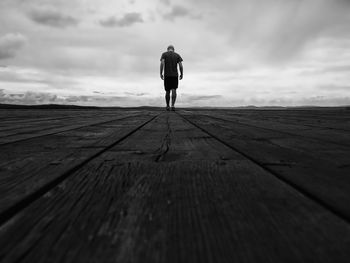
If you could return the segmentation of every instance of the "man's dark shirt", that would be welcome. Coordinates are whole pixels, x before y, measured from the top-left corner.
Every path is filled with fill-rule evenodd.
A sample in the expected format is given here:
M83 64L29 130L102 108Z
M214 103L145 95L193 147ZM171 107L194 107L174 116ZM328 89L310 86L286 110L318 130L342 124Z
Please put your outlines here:
M169 76L178 77L178 73L177 66L178 63L183 61L180 55L176 53L171 51L166 51L168 52L163 53L160 60L164 59L165 61L165 63L164 76L167 77Z

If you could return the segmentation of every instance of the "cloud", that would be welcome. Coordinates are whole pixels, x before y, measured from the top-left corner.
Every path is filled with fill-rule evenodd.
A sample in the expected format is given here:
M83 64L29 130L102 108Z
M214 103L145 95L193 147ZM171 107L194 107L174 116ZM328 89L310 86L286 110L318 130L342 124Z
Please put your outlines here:
M43 92L37 92L29 91L21 93L11 93L7 92L3 89L0 89L0 103L5 104L37 105L40 104L68 104L81 105L92 106L90 105L99 106L128 106L135 105L135 100L127 96L113 96L91 95L58 95L53 93Z
M77 81L68 76L55 73L48 72L43 70L39 70L35 68L24 68L13 66L7 66L9 67L0 68L0 88L2 84L5 86L13 85L13 87L18 87L18 91L20 88L19 87L28 86L35 87L37 92L42 89L46 90L49 89L64 89L69 86L71 90L75 88L73 86L77 84Z
M138 96L139 97L144 96L150 94L148 93L142 92L138 93L130 92L124 92L124 94L131 96Z
M310 69L302 70L300 73L300 75L307 75L305 76L311 75L330 74L337 74L349 73L350 71L350 65L333 65L335 66L331 66L319 67L314 69Z
M330 97L318 96L314 96L312 97L304 98L299 101L293 102L299 106L307 106L311 105L324 106L328 107L329 106L350 106L350 97L345 96L339 97ZM287 103L283 103L283 100L281 104L280 102L280 105L288 105Z
M172 21L176 19L177 18L182 17L199 18L200 18L200 15L196 15L191 13L190 10L183 6L177 5L176 5L172 7L171 11L162 16L164 17L164 19Z
M338 31L341 37L346 37L346 26L350 21L349 12L350 2L342 0L336 0L332 1L324 0L300 0L296 1L268 0L264 1L254 0L246 1L239 0L224 4L229 12L223 12L221 19L211 25L212 30L229 33L230 38L229 40L233 48L242 50L242 56L249 57L253 60L261 60L265 63L268 62L272 64L288 62L302 55L305 50L314 48L312 44L321 37L330 36ZM221 5L221 9L226 8Z
M9 104L23 104L30 105L41 104L54 103L59 102L57 95L48 93L44 93L34 92L29 91L24 93L17 93L15 94L11 93L7 93L1 90L0 95L0 103Z
M130 13L126 13L122 18L118 19L114 16L109 17L105 19L100 20L99 22L101 26L108 27L116 27L114 26L123 27L127 27L132 25L136 23L140 23L144 22L144 21L141 14L140 13L132 12Z
M316 88L322 89L320 90L333 91L350 91L350 85L343 85L327 84L329 85L323 84L325 85L320 85Z
M171 2L170 0L158 0L163 4L168 6L172 3Z
M0 59L6 59L15 57L16 53L21 49L26 42L28 40L22 34L16 33L15 34L11 33L0 37Z
M220 95L191 95L183 94L183 96L185 100L190 102L193 101L209 100L214 99L219 99L223 97Z
M341 66L337 66L329 67L324 70L324 72L350 72L350 65L343 65Z
M322 69L319 70L315 70L314 73L322 73L320 74L329 73L341 73L346 72L350 73L350 65L341 65L337 66L332 66L326 67Z
M9 60L0 60L0 65L7 65L8 69L0 67L0 86L13 94L25 93L25 91L57 93L57 101L75 100L79 103L105 105L105 101L111 104L144 105L151 102L158 106L164 102L163 85L159 78L159 56L171 42L185 60L185 78L180 84L178 104L204 106L227 106L235 104L291 104L318 95L329 97L350 97L350 90L346 88L350 82L349 66L350 56L350 0L216 0L171 0L131 1L89 0L30 0L0 0L0 37L11 32L19 32L29 39L28 44L20 49L17 44L2 44L0 58L13 58ZM122 95L126 98L107 99L107 95ZM318 88L322 84L334 84L333 88ZM112 33L102 27L122 29ZM197 14L201 14L204 19L195 19ZM91 95L95 99L83 97L79 95ZM55 27L65 28L69 30L55 30ZM301 73L310 70L310 75ZM68 98L68 94L78 96ZM325 103L314 99L315 103ZM223 97L214 97L218 93ZM150 93L142 96L144 92Z
M59 28L65 28L71 26L76 26L79 22L77 19L69 15L67 15L57 11L49 9L33 9L29 14L29 18L33 21L39 24L41 24L47 26Z

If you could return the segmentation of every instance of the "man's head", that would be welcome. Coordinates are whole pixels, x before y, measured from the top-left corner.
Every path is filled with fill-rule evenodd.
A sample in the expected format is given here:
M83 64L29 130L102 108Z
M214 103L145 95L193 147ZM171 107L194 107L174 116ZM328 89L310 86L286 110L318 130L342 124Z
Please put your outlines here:
M169 45L167 49L167 51L174 51L175 50L173 45Z

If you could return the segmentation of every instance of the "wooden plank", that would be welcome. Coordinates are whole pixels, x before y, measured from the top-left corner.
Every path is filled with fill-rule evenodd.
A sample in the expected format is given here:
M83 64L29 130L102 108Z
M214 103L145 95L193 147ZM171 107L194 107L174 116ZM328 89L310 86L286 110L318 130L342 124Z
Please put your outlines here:
M0 257L3 262L109 262L338 262L346 262L349 256L350 229L349 224L279 180L257 165L186 122L174 113L162 115L122 142L91 161L47 194L25 209L0 229Z
M24 135L22 134L29 135L27 134L34 135L39 132L45 131L50 132L51 130L55 130L55 128L57 128L75 126L78 124L84 124L96 122L96 116L92 117L94 118L84 119L78 118L74 118L59 120L42 121L37 123L24 125L25 124L13 125L12 127L5 130L0 131L0 138L9 137L16 137L19 135ZM105 118L105 120L109 120L111 118Z
M109 129L103 126L72 131L53 136L50 136L44 139L40 138L1 147L2 150L0 154L1 158L0 195L0 221L4 218L8 217L7 211L12 209L13 206L17 206L39 190L58 178L60 178L83 163L119 140L153 117L155 113L145 114L136 118L118 120L113 123L109 123Z
M85 115L77 113L72 114L71 112L55 113L49 118L39 119L31 117L26 117L25 123L22 118L16 121L12 121L0 130L0 135L3 136L14 134L18 131L22 133L29 132L27 133L34 132L39 128L44 129L49 129L51 125L53 127L57 127L57 125L63 125L67 126L75 122L92 121L101 118L108 119L108 117L114 117L119 116L114 114L113 116L108 115L104 115L98 111L94 111ZM66 115L62 117L62 114ZM53 119L52 116L56 116ZM57 116L54 115L57 114Z
M298 136L306 138L312 138L315 140L320 140L326 142L335 144L339 146L345 146L350 147L350 135L348 131L334 130L327 129L323 128L313 128L301 125L289 124L278 122L272 122L268 120L248 119L243 118L235 117L222 116L218 114L208 112L204 115L214 118L217 118L221 120L244 124L255 128L255 127L267 129L272 131L275 130L287 134L291 136Z
M311 110L253 110L247 111L248 110L223 111L218 111L219 114L227 114L227 116L232 116L241 118L265 120L283 123L294 124L312 127L315 128L324 128L332 130L341 130L350 131L350 115L349 110L341 109L324 109L322 110L313 111Z
M267 129L249 125L225 119L225 115L218 117L216 112L213 117L207 113L202 116L213 118L229 128L234 135L244 139L247 138L253 140L264 142L270 144L274 144L281 147L289 149L293 152L298 151L305 153L305 159L319 159L319 161L323 161L340 168L348 166L350 162L349 158L350 154L350 148L327 142L316 140L314 138L295 136L273 129ZM228 125L224 124L228 122Z
M101 109L96 110L83 110L79 111L65 110L27 110L23 111L13 110L6 110L6 117L1 118L0 126L0 130L13 127L18 124L27 125L38 122L44 121L59 120L76 118L78 119L89 118L108 117L112 117L112 118L125 113L125 110L119 109L107 110ZM140 112L135 110L127 110L129 114Z
M26 120L21 119L14 121L2 122L0 128L0 130L1 132L13 130L23 127L35 127L38 123L43 122L53 122L65 120L75 118L76 116L72 117L74 116L70 117L66 116L66 117L43 118L34 119Z
M232 123L215 120L211 118L187 113L182 114L195 124L242 153L284 180L298 188L301 191L322 203L335 212L350 220L350 208L348 204L350 201L349 188L350 190L350 180L347 174L348 167L337 167L328 162L321 161L310 154L306 154L300 151L281 147L277 145L268 143L263 140L257 140L248 136L244 136L244 134L249 134L253 128L250 127L235 133L236 125Z
M90 114L85 110L80 111L64 110L35 110L25 109L27 110L8 109L6 110L0 109L0 118L1 122L0 124L1 128L5 123L5 125L14 123L21 122L25 123L32 120L43 120L47 119L48 120L54 118L64 118L68 116L82 116Z
M348 155L349 155L350 149L347 145L340 142L341 138L336 143L332 141L325 141L307 136L303 136L299 134L293 134L277 129L278 125L274 125L273 129L250 124L248 120L243 123L230 119L226 119L225 114L219 117L217 111L213 116L208 113L204 114L203 116L209 117L219 121L231 123L234 127L235 132L241 136L250 136L252 139L264 141L294 150L302 151L307 155L312 155L311 158L316 157L324 160L327 162L335 164L338 168L346 168L350 166ZM329 137L336 136L329 131ZM253 123L256 120L252 120Z
M91 119L85 120L72 120L71 123L65 123L61 125L50 125L44 124L46 123L41 124L41 128L39 127L23 131L18 131L18 132L8 136L0 137L0 146L7 144L26 140L55 134L77 129L84 127L102 124L105 123L112 122L119 119L139 116L132 114L128 114L126 115L112 118L108 117L107 118L103 117L100 118L96 117ZM97 118L100 121L96 121Z
M350 131L350 121L344 116L341 117L343 118L335 118L330 120L325 118L324 117L324 116L315 117L311 119L298 116L296 117L287 117L278 115L275 117L273 116L269 117L269 120L281 123L305 126L315 128L320 128L330 130Z
M92 112L94 113L85 116L77 115L61 117L33 119L21 120L21 119L14 121L8 122L1 126L0 131L0 135L11 135L11 131L15 132L19 130L23 132L27 129L33 128L35 132L35 128L39 127L47 129L49 125L56 125L54 124L66 125L70 124L75 121L80 121L78 122L87 121L102 118L106 119L111 118L118 116L119 115L108 115L100 114L97 112Z

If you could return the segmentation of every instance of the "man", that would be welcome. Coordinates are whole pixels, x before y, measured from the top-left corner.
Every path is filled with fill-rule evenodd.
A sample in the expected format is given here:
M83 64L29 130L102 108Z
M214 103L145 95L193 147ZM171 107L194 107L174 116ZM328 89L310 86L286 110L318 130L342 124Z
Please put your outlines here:
M165 97L166 103L166 110L169 111L170 109L169 105L170 99L170 90L171 92L172 99L171 104L171 110L175 112L175 104L177 93L176 95L176 90L178 87L178 78L179 80L177 64L179 65L180 71L180 81L183 77L183 70L182 59L180 55L175 52L174 46L170 45L167 49L167 52L163 53L161 57L160 72L160 76L163 81L164 79L164 86L166 93ZM162 74L164 69L164 75Z

